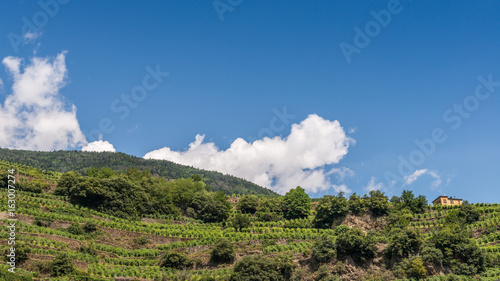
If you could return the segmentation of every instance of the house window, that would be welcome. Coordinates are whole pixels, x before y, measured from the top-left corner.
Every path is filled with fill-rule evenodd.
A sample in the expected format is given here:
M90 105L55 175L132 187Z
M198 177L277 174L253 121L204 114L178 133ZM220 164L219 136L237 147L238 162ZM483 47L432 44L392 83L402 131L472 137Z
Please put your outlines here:
M447 200L445 199L443 199L443 203L447 203Z

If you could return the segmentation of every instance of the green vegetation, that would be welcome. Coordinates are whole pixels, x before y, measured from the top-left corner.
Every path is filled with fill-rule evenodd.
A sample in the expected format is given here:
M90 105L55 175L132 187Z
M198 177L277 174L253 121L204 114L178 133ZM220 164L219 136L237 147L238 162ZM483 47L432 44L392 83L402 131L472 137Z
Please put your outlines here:
M0 148L0 159L20 165L26 165L34 168L41 173L49 175L73 171L84 175L85 173L93 168L102 168L107 167L117 172L123 172L132 167L142 170L150 171L152 174L169 179L191 178L192 175L199 175L205 183L209 185L212 191L224 191L227 195L234 194L246 194L277 195L277 193L240 178L235 177L212 171L208 171L186 166L163 160L148 160L128 155L123 153L67 151L41 152Z
M6 187L6 170L16 168L16 183L26 186L37 181L46 186L40 191L18 189L16 195L16 275L9 274L6 263L0 266L0 280L89 280L100 281L124 278L143 280L309 280L497 280L500 276L500 204L464 204L460 206L429 206L425 197L406 191L390 200L382 192L374 191L365 196L339 194L311 200L301 187L292 188L284 197L256 195L229 196L208 186L203 173L194 173L183 178L165 179L153 171L134 169L89 168L83 174L79 171L58 173L40 170L27 166L0 161L0 187ZM5 257L9 252L9 231L2 227L0 249ZM7 189L0 189L0 199L7 202ZM3 214L9 209L5 203L0 205ZM4 214L3 226L9 223Z

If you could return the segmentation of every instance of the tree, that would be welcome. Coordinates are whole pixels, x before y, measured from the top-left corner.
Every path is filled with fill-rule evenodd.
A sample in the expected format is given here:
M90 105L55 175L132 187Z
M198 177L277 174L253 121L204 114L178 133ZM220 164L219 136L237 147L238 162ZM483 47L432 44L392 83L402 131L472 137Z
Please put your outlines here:
M159 267L164 267L176 269L182 269L192 267L193 263L188 257L186 254L181 253L173 251L169 251L164 254L160 261Z
M403 191L398 203L400 204L401 208L405 208L409 210L414 213L423 213L428 203L426 197L421 195L417 197L415 197L412 191L407 190L403 190Z
M303 188L299 186L291 190L285 194L284 199L284 207L285 209L284 214L285 218L290 219L296 219L305 218L308 216L311 209L311 202L309 197Z
M63 173L57 184L57 186L54 192L55 196L56 195L68 196L70 192L70 188L76 185L81 179L81 175L75 172L71 171L69 172Z
M66 253L61 253L63 254L58 254L54 259L51 264L51 275L55 277L63 276L72 274L75 272L75 268L71 259Z
M220 238L215 244L211 252L211 259L216 262L221 263L229 263L233 261L235 259L236 255L235 250L233 245L228 239L224 238Z
M360 215L364 214L366 208L366 204L365 200L361 198L361 196L355 194L357 193L353 193L349 198L348 204L350 212L355 215Z
M271 198L265 198L261 201L258 209L255 214L259 221L277 221L283 219L283 208L284 210L283 201L283 197L273 197Z
M389 258L396 257L400 258L405 257L419 253L419 252L424 240L419 230L407 228L403 229L394 229L390 234L389 242L384 252Z
M366 197L366 194L365 197L366 201L367 199L367 204L370 209L375 216L380 216L385 215L388 213L389 209L389 204L388 199L384 194L384 193L379 190L373 190L369 192L370 197Z
M231 225L236 229L239 231L240 231L244 228L246 228L250 227L251 223L250 219L250 215L246 214L242 214L241 212L237 212L231 220Z
M354 227L348 231L343 233L338 236L335 243L336 247L337 256L342 259L350 256L356 261L360 262L375 257L375 241L370 237L364 234L362 230L358 227Z
M220 222L228 218L229 214L229 210L226 204L221 201L223 200L215 200L210 194L206 193L197 193L193 198L192 202L190 205L194 212L194 218L199 219L205 222Z
M236 208L245 214L249 213L250 214L254 214L257 210L259 206L259 200L257 196L253 195L245 195L239 200L237 205Z
M349 209L348 202L344 196L343 198L343 193L339 193L339 196L331 196L325 195L319 202L316 208L316 215L313 221L313 225L317 228L331 228L332 224L335 220L344 216L348 213Z
M465 222L465 223L470 224L475 222L479 220L480 214L480 213L477 209L477 207L465 201L460 207L458 213L459 217L464 218Z

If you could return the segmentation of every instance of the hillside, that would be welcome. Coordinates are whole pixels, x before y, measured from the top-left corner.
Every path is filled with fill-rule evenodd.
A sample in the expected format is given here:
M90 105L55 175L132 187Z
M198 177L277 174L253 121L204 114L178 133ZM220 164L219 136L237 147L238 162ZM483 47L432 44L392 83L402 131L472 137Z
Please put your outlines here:
M67 151L40 152L21 150L15 150L0 148L0 160L26 165L43 170L58 172L76 171L82 173L84 173L91 168L97 168L108 167L116 171L125 171L127 168L134 167L140 170L147 170L156 175L170 179L188 178L194 174L198 174L202 176L204 182L210 186L214 191L222 190L228 195L235 194L247 194L278 195L275 192L243 179L213 171L209 171L178 164L164 160L148 160L122 153Z
M8 275L5 262L0 267L0 280L128 280L219 280L223 281L268 280L310 281L345 280L407 280L411 278L435 280L498 280L500 273L500 204L465 204L461 206L429 206L423 196L416 197L408 191L390 200L380 192L372 192L365 196L327 196L314 202L299 188L293 189L284 197L268 197L246 196L229 198L203 190L204 183L191 179L167 180L131 170L118 175L103 168L92 176L76 176L42 171L26 166L1 161L0 166L0 218L4 226L9 226L8 183L15 187L16 249L17 261L24 261L16 266L16 276ZM144 189L152 203L161 195L154 192L156 187L167 193L173 204L183 215L168 214L154 208L139 218L121 217L129 214L115 211L131 207L143 209L130 200L144 204L143 194L133 192ZM13 236L7 227L2 227L0 249L10 253L8 238ZM201 208L199 213L197 206L214 200L225 203L219 208ZM117 201L115 197L105 197L116 187L126 196ZM54 190L63 190L70 186L67 196L54 195ZM220 216L212 217L206 214L225 210ZM176 196L189 203L175 201ZM97 193L104 197L90 197Z

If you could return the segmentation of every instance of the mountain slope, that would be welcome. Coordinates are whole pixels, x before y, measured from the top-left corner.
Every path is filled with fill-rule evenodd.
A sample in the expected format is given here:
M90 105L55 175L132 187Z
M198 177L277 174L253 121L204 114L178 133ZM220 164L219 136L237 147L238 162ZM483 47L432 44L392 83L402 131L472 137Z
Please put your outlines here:
M273 191L243 179L213 171L209 171L178 164L164 160L149 160L121 153L115 153L105 152L101 153L93 152L69 151L40 152L20 150L15 150L0 148L0 160L31 166L39 169L58 172L77 171L83 173L89 169L95 167L100 168L105 166L117 171L123 171L129 168L137 168L141 170L148 170L153 174L172 179L187 178L194 174L198 174L202 176L204 182L208 184L214 191L222 190L227 194L246 194L279 195Z

